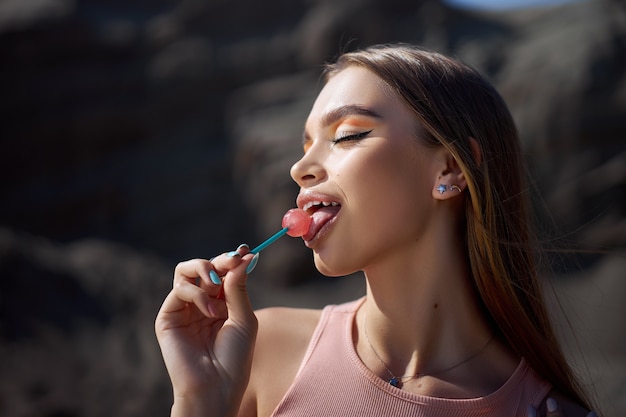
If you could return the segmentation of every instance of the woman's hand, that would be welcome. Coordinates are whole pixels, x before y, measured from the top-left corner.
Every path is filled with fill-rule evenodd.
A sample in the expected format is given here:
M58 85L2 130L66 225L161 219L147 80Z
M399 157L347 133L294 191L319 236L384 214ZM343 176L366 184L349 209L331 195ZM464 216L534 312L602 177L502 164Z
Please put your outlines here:
M541 414L534 406L528 406L527 417L597 417L597 414L593 411L586 411L579 406L564 398L560 398L560 403L553 397L548 397L541 408L542 412ZM559 404L563 402L563 407Z
M235 416L249 379L253 348L257 331L257 321L251 306L246 289L246 269L252 258L246 245L236 251L221 255L211 260L196 259L178 264L175 270L172 290L166 298L156 318L155 331L172 384L174 393L173 415Z

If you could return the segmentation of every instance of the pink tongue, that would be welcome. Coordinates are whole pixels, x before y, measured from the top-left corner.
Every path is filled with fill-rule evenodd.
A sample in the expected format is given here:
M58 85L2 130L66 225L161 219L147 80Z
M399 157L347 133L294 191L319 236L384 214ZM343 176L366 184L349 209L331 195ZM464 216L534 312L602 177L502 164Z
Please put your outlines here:
M340 209L340 207L336 206L327 206L329 207L324 207L317 210L312 214L312 221L308 233L303 237L305 240L309 240L313 238L326 223L335 216Z

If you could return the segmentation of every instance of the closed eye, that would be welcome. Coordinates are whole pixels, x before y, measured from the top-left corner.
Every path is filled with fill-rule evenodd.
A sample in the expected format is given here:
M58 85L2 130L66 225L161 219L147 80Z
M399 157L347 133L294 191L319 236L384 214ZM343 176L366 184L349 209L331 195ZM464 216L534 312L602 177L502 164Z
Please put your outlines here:
M359 140L365 138L368 134L372 132L372 130L351 134L348 134L331 140L332 144L337 144L342 142L346 142Z

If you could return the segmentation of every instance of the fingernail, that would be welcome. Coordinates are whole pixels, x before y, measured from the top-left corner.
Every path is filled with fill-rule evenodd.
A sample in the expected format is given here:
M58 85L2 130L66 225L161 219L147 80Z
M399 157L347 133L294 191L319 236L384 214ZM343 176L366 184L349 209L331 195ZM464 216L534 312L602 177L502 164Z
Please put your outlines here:
M587 415L586 417L597 417L597 413L593 411L590 411Z
M527 417L537 417L537 412L536 408L532 405L529 405L527 408Z
M242 244L238 246L237 250L239 250L244 248L249 249L249 246L246 244Z
M250 274L255 268L259 258L259 253L256 253L249 264L246 269L246 274Z
M548 398L546 401L546 405L548 413L549 412L553 412L557 411L558 407L558 405L555 399L551 398Z
M213 284L217 285L221 285L221 280L218 275L214 270L211 270L209 273L210 278Z
M232 251L228 253L227 252L227 257L231 257L231 258L236 256L240 256L240 253L239 252L235 250L236 251Z

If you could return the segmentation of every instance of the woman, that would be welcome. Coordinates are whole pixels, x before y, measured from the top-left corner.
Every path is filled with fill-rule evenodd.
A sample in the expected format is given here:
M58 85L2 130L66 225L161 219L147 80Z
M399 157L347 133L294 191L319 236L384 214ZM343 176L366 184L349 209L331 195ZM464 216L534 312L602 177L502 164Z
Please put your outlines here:
M313 252L316 268L325 275L337 276L363 270L368 285L365 298L321 311L277 308L253 312L246 291L246 279L257 260L245 245L211 260L193 260L179 264L174 275L174 288L166 299L156 320L156 331L175 394L172 415L259 416L403 415L438 416L525 416L547 409L550 415L584 416L590 407L565 360L548 321L539 286L528 219L525 175L516 129L504 102L492 86L473 70L450 58L406 45L374 47L344 55L326 69L326 83L315 102L304 129L304 156L292 166L291 175L301 188L296 203L314 219L304 242Z

